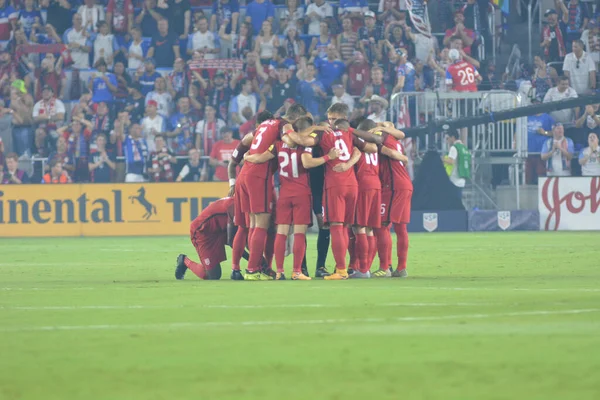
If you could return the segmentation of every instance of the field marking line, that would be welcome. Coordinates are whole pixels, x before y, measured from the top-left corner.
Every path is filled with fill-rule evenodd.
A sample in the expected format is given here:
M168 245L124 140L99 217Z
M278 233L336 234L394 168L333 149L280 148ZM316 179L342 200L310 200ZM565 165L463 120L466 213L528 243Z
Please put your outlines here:
M151 324L132 324L72 325L38 326L0 328L0 333L23 332L54 331L97 330L167 330L172 329L238 326L274 326L297 325L314 325L360 323L379 323L402 322L437 321L460 319L482 319L503 317L526 316L569 315L599 312L600 308L590 309L547 310L516 312L488 314L466 314L439 316L380 318L334 319L296 320L288 320L240 321L196 322L163 323Z
M275 304L271 305L191 305L169 306L127 305L98 305L76 306L0 306L0 310L39 311L53 310L60 311L95 310L120 310L157 309L259 309L282 308L339 308L346 307L346 305L324 304ZM364 306L379 307L442 307L465 306L486 306L501 305L504 303L483 303L395 303L373 304L364 304Z

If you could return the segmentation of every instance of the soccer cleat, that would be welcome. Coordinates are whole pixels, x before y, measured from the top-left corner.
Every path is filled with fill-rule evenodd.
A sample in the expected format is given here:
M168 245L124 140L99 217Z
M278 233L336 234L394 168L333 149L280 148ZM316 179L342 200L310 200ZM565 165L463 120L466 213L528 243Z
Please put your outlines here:
M244 280L244 276L242 274L240 270L232 270L231 276L230 279L233 280L237 280L241 281Z
M399 270L397 269L392 272L391 276L395 278L404 278L408 277L408 275L406 269Z
M371 274L369 270L365 273L363 273L357 270L355 270L354 273L350 274L349 277L351 279L367 279L371 278Z
M349 267L347 270L348 274L351 275L357 270L352 269L354 268Z
M263 267L261 271L262 274L269 276L273 279L275 279L277 275L277 273L272 269L267 267Z
M371 276L374 278L388 278L392 276L390 269L385 270L381 269L378 269L378 270L372 273Z
M308 272L308 270L306 266L302 266L301 271L304 276L308 277L310 276Z
M336 272L328 276L324 276L324 280L344 280L348 279L348 273L346 269L336 269Z
M283 272L281 273L277 272L276 275L275 280L286 280L286 278Z
M331 273L325 268L327 267L320 267L316 269L315 276L317 278L324 278L331 275Z
M252 273L246 270L246 275L245 273L244 279L250 281L261 281L274 280L272 279L274 278L259 271L257 271Z
M175 273L175 278L178 280L183 280L186 272L188 268L185 264L184 260L186 256L187 255L181 254L177 257L177 263Z
M292 275L292 280L312 280L311 278L307 276L300 272L294 272Z

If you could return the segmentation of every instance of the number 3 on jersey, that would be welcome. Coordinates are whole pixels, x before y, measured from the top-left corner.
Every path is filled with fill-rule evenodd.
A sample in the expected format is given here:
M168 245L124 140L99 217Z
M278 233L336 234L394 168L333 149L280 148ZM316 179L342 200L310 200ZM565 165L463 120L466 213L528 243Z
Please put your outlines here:
M288 154L287 152L279 152L278 157L279 157L280 171L280 175L287 178L289 175L288 171L284 171L286 167L291 164L291 172L293 178L298 178L299 176L298 170L299 172L298 164L297 153Z
M338 159L342 161L347 161L349 160L351 156L349 152L349 150L346 144L343 140L339 139L335 141L335 146L340 152Z
M254 134L254 139L252 145L251 144L251 149L257 149L260 145L262 141L262 137L268 128L266 126L262 126L257 130L255 136Z

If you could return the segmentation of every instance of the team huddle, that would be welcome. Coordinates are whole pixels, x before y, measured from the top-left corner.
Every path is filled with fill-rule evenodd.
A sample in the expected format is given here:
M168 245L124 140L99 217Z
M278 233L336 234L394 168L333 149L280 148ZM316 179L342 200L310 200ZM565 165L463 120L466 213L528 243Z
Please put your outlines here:
M316 215L319 228L315 277L331 280L378 277L405 277L408 248L407 224L410 220L412 184L405 165L408 161L400 141L405 135L388 122L378 123L362 117L349 123L347 105L338 102L327 109L327 123L315 125L312 116L299 104L293 104L282 118L275 118L267 111L260 113L254 133L246 135L235 150L229 165L230 196L211 203L192 223L190 229L191 240L200 258L199 264L181 253L178 257L175 277L182 280L188 269L201 279L221 279L221 262L226 260L225 245L232 246L232 280L285 280L284 265L289 235L293 233L293 265L292 280L310 280L306 260L306 231L312 223L312 211ZM397 268L392 269L392 225L397 236ZM330 244L335 262L335 270L332 274L324 267ZM370 273L371 267L377 254L380 262L377 271ZM245 275L241 273L241 258L248 259ZM279 190L276 194L275 176L279 178ZM350 264L345 263L349 252ZM271 269L274 258L276 269Z

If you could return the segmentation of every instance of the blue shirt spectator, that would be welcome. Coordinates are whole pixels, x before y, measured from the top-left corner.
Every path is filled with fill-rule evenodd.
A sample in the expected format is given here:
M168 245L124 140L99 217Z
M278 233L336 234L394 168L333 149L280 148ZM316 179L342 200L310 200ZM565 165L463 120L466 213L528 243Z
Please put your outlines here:
M133 175L139 177L143 175L146 171L148 156L148 146L146 140L141 137L141 127L137 124L130 127L130 135L128 135L123 143L123 152L126 164L126 175ZM134 181L135 177L130 177L126 176L126 182L130 181Z
M340 0L338 12L339 14L352 13L363 13L368 11L368 4L367 0Z
M224 21L228 21L228 24L225 29L225 33L229 35L232 31L233 18L236 13L239 18L239 5L238 0L214 0L212 9L211 24L214 27L213 31L218 32L219 28L224 22Z
M326 60L319 58L315 58L315 65L318 71L319 80L324 88L328 88L330 90L331 86L338 81L340 81L345 71L345 64L338 59L336 59L334 54L330 54L331 52L328 48L328 59ZM333 52L336 52L335 48L333 48Z
M263 22L268 19L273 19L275 15L275 10L273 5L270 0L256 0L248 4L246 10L246 22L250 22L252 25L254 35L258 35L262 28Z
M172 68L174 63L175 59L180 57L179 40L176 34L168 31L168 21L163 19L158 24L158 31L153 36L148 53L148 57L153 57L156 61L156 66L159 68Z
M151 37L157 32L158 28L157 23L157 19L153 16L167 18L167 10L165 9L158 8L156 0L150 0L151 6L149 9L146 2L142 8L142 11L138 15L135 20L135 24L140 24L141 29L143 37Z
M154 66L154 61L151 59L147 59L145 65L145 70L144 74L139 77L139 82L141 86L141 92L144 97L149 93L154 90L155 82L158 78L162 76L161 74L155 71Z
M320 82L314 78L315 70L314 65L308 65L305 74L305 79L299 82L297 92L299 96L299 102L314 116L320 115L319 110L319 105L326 96L325 89L321 82Z
M404 77L404 85L402 91L407 92L412 92L416 91L415 83L416 73L414 66L410 62L406 62L406 63L398 65L397 70L397 78Z
M24 30L28 39L29 37L33 26L36 22L36 17L38 22L41 26L43 23L42 17L40 11L33 8L34 4L33 0L25 0L25 9L20 10L18 21L20 25Z
M548 136L540 133L540 131L547 132L551 131L554 121L552 117L545 113L543 113L527 117L528 127L528 146L527 151L530 153L541 153L544 145L548 141Z
M89 83L92 94L92 102L97 103L103 102L110 103L114 101L113 92L117 91L118 82L115 75L106 71L107 67L104 59L100 59L95 65L98 70L98 73L93 73L90 79Z

